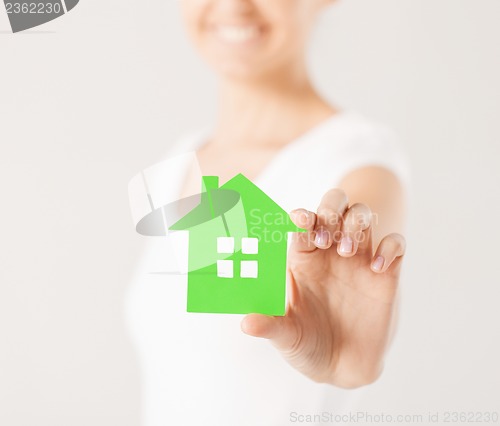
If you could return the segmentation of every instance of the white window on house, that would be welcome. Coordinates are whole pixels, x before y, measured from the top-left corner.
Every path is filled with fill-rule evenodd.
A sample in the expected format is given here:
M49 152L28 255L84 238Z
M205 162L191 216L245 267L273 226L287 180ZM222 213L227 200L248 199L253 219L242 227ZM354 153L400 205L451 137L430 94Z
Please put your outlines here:
M234 238L230 237L220 237L218 238L217 239L217 252L220 253L234 253Z
M258 278L258 260L244 260L244 256L240 263L240 277L245 278ZM217 260L217 276L223 278L234 278L234 267L233 260ZM235 242L233 237L217 237L217 252L221 254L227 254L234 253L235 249ZM241 252L243 255L252 254L258 254L258 238L242 238L241 243Z
M245 254L258 254L258 239L256 238L242 238L242 253Z
M258 261L254 260L249 260L251 261L241 261L240 268L240 276L243 278L257 278L258 274Z
M233 261L231 260L217 260L217 275L218 277L227 278L233 278Z

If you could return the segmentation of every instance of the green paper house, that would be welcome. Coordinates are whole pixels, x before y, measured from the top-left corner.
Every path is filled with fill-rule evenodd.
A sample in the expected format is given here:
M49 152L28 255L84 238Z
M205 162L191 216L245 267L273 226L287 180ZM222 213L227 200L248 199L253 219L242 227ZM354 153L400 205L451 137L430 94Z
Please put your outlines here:
M303 232L304 230L294 225L286 212L262 191L240 173L219 188L217 176L203 176L203 188L200 204L169 228L171 230L189 230L187 312L232 313L259 313L271 315L285 315L285 305L287 242L288 232Z

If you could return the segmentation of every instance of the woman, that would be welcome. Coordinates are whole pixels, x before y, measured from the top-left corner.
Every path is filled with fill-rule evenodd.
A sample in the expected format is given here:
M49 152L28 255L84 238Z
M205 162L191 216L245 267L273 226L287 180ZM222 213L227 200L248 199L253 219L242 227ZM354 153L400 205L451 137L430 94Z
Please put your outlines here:
M306 44L316 17L331 2L324 0L185 0L181 2L186 25L196 47L217 73L220 85L217 121L211 131L184 138L179 145L185 150L195 150L202 174L220 176L221 183L241 172L289 211L294 222L309 232L294 235L288 256L288 298L286 315L278 318L253 313L242 318L230 315L189 314L185 312L185 277L145 274L153 258L169 258L156 247L150 246L128 298L130 324L137 343L143 372L145 424L265 425L286 425L300 415L345 409L355 393L351 390L371 383L381 374L384 357L396 323L398 281L405 242L401 234L404 225L406 162L386 129L354 113L344 112L327 103L312 86L306 67ZM172 177L176 191L185 196L199 191L199 174L194 170Z

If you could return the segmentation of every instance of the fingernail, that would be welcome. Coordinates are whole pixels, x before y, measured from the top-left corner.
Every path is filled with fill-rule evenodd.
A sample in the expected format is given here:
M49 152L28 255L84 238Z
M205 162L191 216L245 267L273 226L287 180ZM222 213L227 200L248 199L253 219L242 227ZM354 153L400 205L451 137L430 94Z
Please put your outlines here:
M318 246L324 247L328 246L329 239L328 232L322 229L320 229L316 232L315 241L315 245Z
M384 259L383 257L379 255L373 262L372 264L372 268L376 271L381 271L384 265Z
M341 239L340 250L341 253L348 254L352 252L353 248L353 243L352 239L348 236L346 237L344 237Z

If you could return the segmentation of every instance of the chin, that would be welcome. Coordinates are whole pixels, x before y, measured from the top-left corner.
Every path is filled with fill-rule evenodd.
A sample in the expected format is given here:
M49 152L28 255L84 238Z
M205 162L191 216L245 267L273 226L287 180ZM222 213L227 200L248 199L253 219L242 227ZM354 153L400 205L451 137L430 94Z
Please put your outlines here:
M218 75L224 78L233 79L246 80L250 80L257 79L262 76L266 74L266 72L259 63L237 62L239 61L226 60L228 61L212 61L213 67Z

